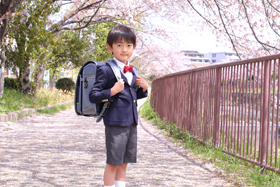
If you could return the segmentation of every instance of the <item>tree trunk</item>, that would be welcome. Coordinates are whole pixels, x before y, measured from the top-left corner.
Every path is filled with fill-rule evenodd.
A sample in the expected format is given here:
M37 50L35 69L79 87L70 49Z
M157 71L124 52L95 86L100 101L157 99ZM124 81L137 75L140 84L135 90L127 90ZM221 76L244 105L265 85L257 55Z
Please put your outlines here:
M1 53L1 68L0 83L0 99L1 99L4 93L4 80L5 74L4 74L5 72L5 68L4 70L5 66L6 56L5 57L5 52L2 48Z
M0 41L2 44L3 40L2 40L4 36L4 35L7 22L7 18L9 17L5 16L3 19L2 15L3 16L8 12L14 12L15 9L21 1L22 0L7 0L3 1L1 0L0 5L0 17L2 18L2 22L0 28Z
M50 90L53 91L53 89L55 86L54 80L56 71L55 69L51 74L50 81Z
M21 77L22 88L22 92L25 94L30 93L31 91L31 85L29 79L30 72L30 68L29 59L27 59L26 62L26 67L25 67Z
M41 64L36 68L34 78L35 83L33 93L34 98L36 95L36 91L37 93L38 87L39 89L42 83L43 78L45 69L46 69L46 64Z
M0 41L2 45L1 54L1 67L0 84L0 97L1 99L4 93L4 86L5 68L5 60L6 62L5 52L3 48L4 41L3 41L5 29L7 24L7 20L5 19L3 19L0 28ZM1 17L5 14L8 9L9 5L10 7L10 2L9 2L5 4L1 2L1 11L0 13Z
M0 40L1 44L5 43L3 41L6 27L7 23L7 16L4 15L8 12L14 12L15 8L17 7L21 0L7 0L3 1L1 0L0 5L0 17L2 18L0 26ZM1 67L0 84L0 99L2 98L4 91L4 78L5 76L4 71L6 59L5 52L3 48L1 50ZM3 17L4 16L6 17Z

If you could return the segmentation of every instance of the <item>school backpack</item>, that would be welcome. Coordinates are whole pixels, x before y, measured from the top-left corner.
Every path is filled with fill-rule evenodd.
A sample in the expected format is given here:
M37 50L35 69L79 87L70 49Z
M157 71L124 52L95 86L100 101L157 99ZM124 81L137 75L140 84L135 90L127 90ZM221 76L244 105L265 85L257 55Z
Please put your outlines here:
M104 62L90 61L85 62L80 69L77 77L75 91L75 96L74 100L75 110L76 114L79 115L91 117L97 117L96 123L97 122L101 121L101 120L106 113L110 105L110 102L94 103L90 102L89 97L89 92L90 92L93 85L96 80L96 75L98 68L99 68L107 63L110 66L114 73L117 80L119 81L121 78L121 72L118 66L114 61L115 60L110 59L105 64ZM135 67L134 69L133 67L133 71L138 77L138 74Z

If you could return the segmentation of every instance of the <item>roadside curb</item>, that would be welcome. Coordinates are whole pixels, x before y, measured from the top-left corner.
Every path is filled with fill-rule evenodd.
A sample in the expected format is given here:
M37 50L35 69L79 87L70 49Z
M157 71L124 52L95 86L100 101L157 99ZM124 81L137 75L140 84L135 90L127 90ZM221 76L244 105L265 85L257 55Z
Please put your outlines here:
M38 108L36 109L32 108L28 108L23 110L11 112L7 114L0 114L0 122L14 121L18 121L17 120L27 116L33 117L36 113L37 112L41 110L48 109L55 106L63 105L71 103L73 103L73 100L66 102L58 104L57 104L50 106Z

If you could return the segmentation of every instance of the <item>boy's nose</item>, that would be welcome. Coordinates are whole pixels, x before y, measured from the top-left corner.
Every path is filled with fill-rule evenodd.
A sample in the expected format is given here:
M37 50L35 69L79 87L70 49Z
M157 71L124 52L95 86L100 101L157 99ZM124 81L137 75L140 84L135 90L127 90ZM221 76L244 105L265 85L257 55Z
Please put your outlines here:
M123 47L123 51L127 51L127 47Z

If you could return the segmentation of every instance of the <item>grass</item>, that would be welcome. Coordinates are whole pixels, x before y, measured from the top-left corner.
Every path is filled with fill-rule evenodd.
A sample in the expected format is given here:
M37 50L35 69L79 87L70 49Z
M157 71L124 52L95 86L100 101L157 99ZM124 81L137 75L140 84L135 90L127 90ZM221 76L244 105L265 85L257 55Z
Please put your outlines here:
M249 93L249 92L252 93L261 93L261 88L257 89L258 88L252 89L254 88L249 89L251 88L235 89L237 88L233 89L229 89L225 88L224 90L222 89L221 88L221 92L228 92L228 91L232 93L242 93L246 94L246 92ZM273 88L271 88L270 91L271 94L273 94ZM279 90L275 89L275 93L278 93L278 91Z
M192 138L191 135L184 131L179 127L174 124L170 124L167 120L161 120L158 115L154 112L150 106L149 98L143 106L141 112L140 110L140 115L144 118L149 121L158 128L163 130L162 132L168 135L172 140L177 142L187 149L192 151L191 157L199 158L206 162L210 162L214 164L216 168L218 173L226 178L232 182L236 186L245 186L268 187L273 187L280 186L280 174L267 170L264 175L261 174L261 170L259 166L250 163L245 161L229 155L223 152L222 149L216 149L208 145L200 143L200 142Z
M60 105L54 106L49 108L38 110L38 113L50 114L54 114L62 110L64 110L72 108L73 104L74 103L68 103L70 104Z
M66 102L72 100L74 100L74 92L66 94L59 90L55 89L52 91L43 88L39 90L38 90L36 98L35 98L28 94L24 94L17 90L5 88L3 97L0 100L0 113L9 113L13 111L17 111L22 110L26 108L33 108L37 109L43 107L51 106L57 104ZM59 107L55 107L56 109L50 109L55 111L55 110L59 109Z
M7 128L3 129L3 131L9 131L14 129L11 128Z

